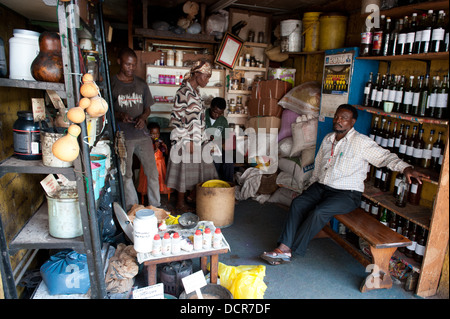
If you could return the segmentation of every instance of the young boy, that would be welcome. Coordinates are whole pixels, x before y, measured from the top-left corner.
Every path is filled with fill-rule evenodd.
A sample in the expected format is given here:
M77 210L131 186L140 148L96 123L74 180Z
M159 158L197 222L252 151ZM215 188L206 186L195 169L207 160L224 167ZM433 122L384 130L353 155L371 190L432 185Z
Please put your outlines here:
M205 120L207 132L211 131L211 127L215 129L214 135L211 135L211 139L217 138L221 138L222 142L222 147L224 146L225 134L225 129L229 127L227 119L223 116L226 105L226 100L220 97L216 97L211 101L211 105L209 109L205 112ZM217 172L222 180L230 182L233 182L234 168L234 163L225 163L225 152L224 147L222 149L222 157L221 164L219 160L215 160L214 162Z
M148 125L150 135L153 145L157 170L158 170L159 184L160 194L167 194L170 196L171 189L167 187L165 183L166 171L166 165L165 158L168 154L168 149L166 145L160 138L160 128L159 124L151 121ZM146 186L146 179L145 174L141 166L139 177L139 181L138 190L142 197L146 194L147 187Z

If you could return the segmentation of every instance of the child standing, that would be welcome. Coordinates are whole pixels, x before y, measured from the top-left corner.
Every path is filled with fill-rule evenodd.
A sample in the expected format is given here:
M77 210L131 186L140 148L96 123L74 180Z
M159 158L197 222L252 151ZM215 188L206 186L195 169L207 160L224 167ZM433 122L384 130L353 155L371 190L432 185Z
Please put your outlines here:
M170 200L170 195L171 189L167 187L165 183L166 171L166 165L165 158L168 154L168 148L164 142L160 138L160 128L159 124L154 122L149 122L148 127L154 148L156 164L158 172L159 178L159 186L161 194L167 194ZM147 187L146 182L147 180L141 164L139 176L139 180L138 191L142 197L142 203L143 201L143 197L146 193Z

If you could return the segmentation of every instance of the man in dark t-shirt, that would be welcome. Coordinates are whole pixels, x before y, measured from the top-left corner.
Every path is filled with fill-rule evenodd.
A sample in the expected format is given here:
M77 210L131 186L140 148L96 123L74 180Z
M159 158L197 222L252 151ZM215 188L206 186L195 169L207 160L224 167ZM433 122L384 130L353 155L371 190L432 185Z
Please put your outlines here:
M144 80L134 75L137 63L137 57L134 51L128 48L124 48L119 53L118 61L120 68L119 73L111 78L111 84L113 100L114 112L117 123L118 129L124 132L126 143L127 158L126 161L126 172L124 178L124 186L126 209L129 210L134 204L138 204L138 198L136 189L133 182L133 175L132 166L134 153L138 157L144 169L145 174L147 177L147 193L149 204L156 207L160 207L160 195L157 169L154 155L153 146L147 126L147 119L150 114L150 108L154 103L152 96L148 87Z

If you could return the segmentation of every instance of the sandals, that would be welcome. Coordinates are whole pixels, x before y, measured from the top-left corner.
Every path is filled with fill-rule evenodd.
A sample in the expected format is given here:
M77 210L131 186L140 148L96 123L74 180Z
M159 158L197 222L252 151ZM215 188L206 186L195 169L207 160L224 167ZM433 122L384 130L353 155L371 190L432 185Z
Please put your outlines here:
M274 252L265 252L259 257L271 265L277 265L287 263L289 263L291 258L291 254L282 252L279 248L277 248L272 251Z

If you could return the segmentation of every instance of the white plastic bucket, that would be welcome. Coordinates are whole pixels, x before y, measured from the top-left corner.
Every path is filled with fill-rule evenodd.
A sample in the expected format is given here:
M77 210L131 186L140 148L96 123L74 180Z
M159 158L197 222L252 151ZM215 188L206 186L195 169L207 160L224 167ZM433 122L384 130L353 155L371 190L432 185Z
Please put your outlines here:
M14 36L9 39L9 50L10 72L9 78L12 79L27 80L36 81L32 76L30 68L33 61L39 53L39 39L40 33L28 30L18 29L14 29L13 32Z
M300 52L302 44L302 24L301 20L289 19L291 20L285 20L280 22L281 32L281 52Z
M74 238L82 235L83 233L79 206L78 195L73 195L75 191L71 191L72 195L67 194L67 197L63 193L58 194L58 198L46 195L48 205L49 227L49 234L54 237L59 238Z

